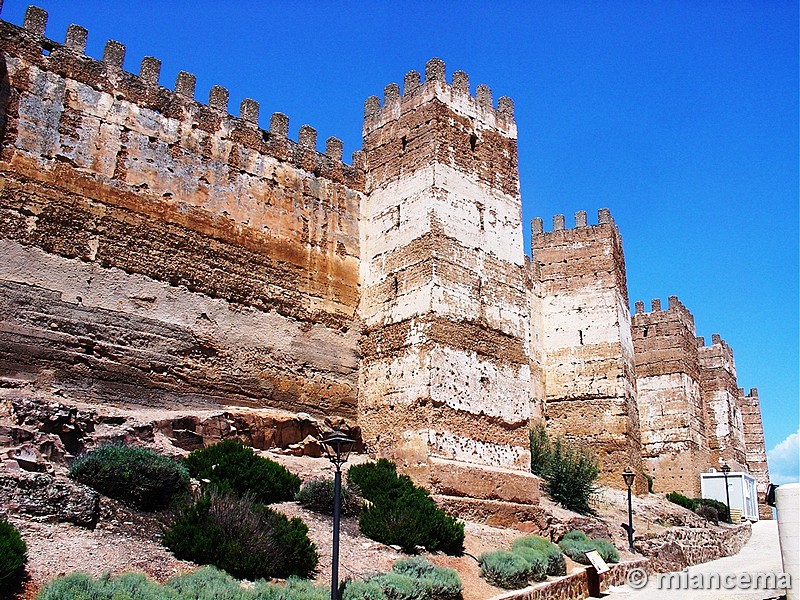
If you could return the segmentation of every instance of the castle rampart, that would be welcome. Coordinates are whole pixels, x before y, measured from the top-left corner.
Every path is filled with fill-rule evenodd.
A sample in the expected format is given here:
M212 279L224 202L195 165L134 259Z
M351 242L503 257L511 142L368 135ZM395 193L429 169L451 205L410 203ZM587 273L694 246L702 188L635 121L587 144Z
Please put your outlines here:
M83 56L86 30L70 27L65 46L44 37L45 12L32 8L22 29L2 21L3 145L0 157L4 296L6 307L2 354L4 371L24 380L43 380L92 398L144 404L230 402L355 416L359 326L355 320L358 303L359 221L364 173L340 162L340 144L329 142L329 156L315 152L311 131L305 128L299 144L286 139L286 117L274 115L269 133L256 127L258 104L245 100L238 118L225 113L227 91L214 87L209 106L194 101L194 77L182 72L173 91L158 86L158 61L145 58L140 77L123 71L124 46L109 42L102 62ZM60 315L43 322L40 314Z
M762 488L767 478L758 396L738 391L732 352L717 335L710 347L695 343L693 316L676 298L646 313L641 302L630 316L622 239L608 209L601 209L594 225L581 210L570 228L561 214L546 233L541 218L532 222L532 257L524 254L514 104L482 84L471 93L468 74L457 70L448 81L443 61L430 59L423 77L415 70L364 103L363 148L345 165L341 140L329 137L321 154L315 129L304 124L293 142L286 114L273 112L267 130L259 127L261 107L248 98L230 115L228 90L214 85L205 104L195 100L195 76L181 71L172 90L160 86L160 60L145 56L136 75L125 70L125 45L108 41L101 61L85 56L87 30L72 24L62 45L46 36L46 12L31 7L22 27L0 21L0 326L0 381L7 390L59 396L61 400L166 408L241 405L348 418L360 426L369 451L390 457L447 505L474 508L479 502L537 503L539 481L529 473L528 431L531 421L545 419L550 431L590 446L600 456L603 483L622 488L621 470L654 471L657 489L694 491L690 478L723 460L756 473Z

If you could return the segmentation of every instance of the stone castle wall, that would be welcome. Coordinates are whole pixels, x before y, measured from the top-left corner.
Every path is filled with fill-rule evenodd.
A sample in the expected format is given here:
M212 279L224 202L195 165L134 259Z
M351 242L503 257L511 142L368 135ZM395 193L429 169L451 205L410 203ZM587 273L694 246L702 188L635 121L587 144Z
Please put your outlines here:
M45 14L31 10L24 29L2 22L2 151L0 155L0 242L4 259L0 264L3 298L0 362L4 379L27 382L98 401L148 405L230 403L356 416L359 326L356 312L359 300L359 215L364 173L341 162L341 143L330 139L326 156L314 151L313 132L307 128L299 144L286 139L287 118L275 114L269 133L256 127L257 104L246 100L239 118L226 113L227 91L215 87L208 105L193 100L194 77L182 72L173 92L158 85L158 60L145 58L139 77L123 70L124 46L109 42L102 62L83 56L86 30L71 26L64 46L43 37Z
M738 392L732 352L717 336L710 347L695 343L692 315L675 298L668 309L630 315L622 237L606 208L591 226L581 211L570 229L558 215L550 232L534 219L531 257L524 252L513 103L480 84L471 95L468 75L457 70L448 82L442 61L429 60L423 77L415 71L366 102L362 149L345 165L340 140L328 138L325 153L316 152L316 131L303 125L297 142L288 139L288 117L275 112L266 131L258 128L258 103L245 99L236 117L228 113L228 91L215 85L206 104L194 100L194 76L181 72L172 90L159 85L160 61L146 57L137 76L125 70L125 46L109 41L101 61L84 56L87 30L71 25L62 44L45 36L46 13L31 7L22 27L0 21L0 338L0 382L7 388L32 389L70 399L127 406L190 407L241 405L343 417L359 425L371 453L393 457L404 470L454 507L462 496L494 502L536 503L539 487L529 472L528 428L533 420L545 420L551 432L590 446L599 453L603 483L622 488L621 470L655 473L657 485L694 495L693 476L722 461L757 472L761 486L767 479L758 397ZM644 491L645 477L637 477L637 492Z

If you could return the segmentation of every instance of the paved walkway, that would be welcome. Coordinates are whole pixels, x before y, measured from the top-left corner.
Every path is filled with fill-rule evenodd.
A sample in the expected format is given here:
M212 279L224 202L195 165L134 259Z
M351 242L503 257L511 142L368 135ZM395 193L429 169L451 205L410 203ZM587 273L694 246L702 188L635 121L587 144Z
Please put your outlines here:
M665 575L651 575L645 587L637 590L628 585L612 587L605 597L611 600L643 600L652 598L670 600L762 600L780 597L784 591L765 588L762 584L761 589L725 589L726 575L736 575L762 573L782 573L782 567L778 537L777 520L758 521L753 525L751 538L738 554L691 567L686 571L674 574L671 579L665 579ZM720 574L721 584L708 580L711 574ZM664 588L668 582L672 582L672 589L659 589L659 580ZM696 589L701 582L707 587L716 587L716 589ZM675 589L678 584L684 589ZM685 589L688 583L691 589Z

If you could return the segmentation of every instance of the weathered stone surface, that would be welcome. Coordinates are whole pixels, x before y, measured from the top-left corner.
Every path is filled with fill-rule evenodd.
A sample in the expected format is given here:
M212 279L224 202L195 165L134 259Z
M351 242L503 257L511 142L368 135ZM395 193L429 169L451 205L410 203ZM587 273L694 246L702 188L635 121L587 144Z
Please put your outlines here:
M720 341L692 352L687 315L645 316L662 343L633 347L622 242L609 211L602 208L595 226L579 211L573 230L559 214L550 233L534 220L532 258L524 256L513 101L501 97L495 110L490 89L482 84L472 97L467 74L458 71L449 85L443 61L429 61L424 82L411 71L402 90L395 83L365 105L364 146L350 165L342 164L342 142L329 137L324 155L316 151L316 130L304 125L297 143L288 138L288 117L275 112L268 131L258 128L258 102L244 100L237 118L227 114L228 90L214 86L207 106L194 100L195 76L181 72L173 91L159 86L159 61L147 57L138 76L123 70L124 45L109 43L102 62L84 56L86 31L72 26L65 46L44 38L44 12L34 11L26 29L0 21L0 388L92 406L167 411L169 417L101 423L88 411L72 413L54 404L37 414L17 405L18 427L0 431L5 449L26 447L26 455L64 462L89 446L105 442L153 442L162 434L184 452L231 436L257 447L316 454L321 430L344 417L375 455L391 456L416 482L454 492L467 486L468 469L513 470L523 482L529 466L527 431L531 420L545 419L551 432L591 445L600 455L603 483L621 487L620 471L629 466L642 473L641 450L663 486L720 459L757 471L761 487L767 479L757 401L739 399L731 351ZM490 475L474 489L477 496L520 498L521 490ZM241 407L308 414L310 419L247 411ZM448 474L434 473L437 460L461 462Z
M41 473L11 472L7 470L0 470L0 503L7 512L25 514L40 520L67 522L86 527L95 527L99 514L99 495L88 487L49 474Z

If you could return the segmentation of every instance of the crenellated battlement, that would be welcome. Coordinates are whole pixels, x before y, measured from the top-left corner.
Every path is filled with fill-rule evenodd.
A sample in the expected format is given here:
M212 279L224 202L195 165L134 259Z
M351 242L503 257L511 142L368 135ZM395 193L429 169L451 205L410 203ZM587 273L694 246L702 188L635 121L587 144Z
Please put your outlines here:
M574 218L574 228L579 229L615 223L608 208L600 208L598 211L597 225L588 225L587 212L582 210L575 213ZM532 219L531 226L531 232L532 236L566 230L565 217L562 213L553 216L553 226L551 231L544 231L543 219L539 217Z
M707 345L706 340L704 336L700 336L696 337L697 348L704 348L709 349L715 346L719 346L731 352L731 349L727 342L721 338L720 334L714 333L711 339L711 344Z
M397 119L402 114L412 110L431 98L437 98L461 114L476 119L478 123L496 129L509 137L516 138L516 129L513 100L507 96L500 97L495 108L491 90L486 84L479 84L473 96L470 91L469 75L462 71L455 71L449 84L447 83L445 63L440 58L432 58L426 64L424 82L419 71L411 70L404 77L402 92L398 83L391 83L384 88L383 101L377 96L371 96L365 100L363 129L365 137L388 121Z
M306 124L302 126L296 142L288 138L288 117L281 113L273 113L268 130L258 128L260 105L256 100L246 98L240 103L238 117L228 112L229 91L218 84L211 88L207 102L203 103L195 99L196 75L185 71L179 72L172 90L160 85L161 60L147 55L140 63L138 75L125 70L126 45L114 40L107 41L100 61L86 56L87 29L75 24L68 26L63 45L46 36L47 11L31 5L27 10L22 27L0 20L5 50L12 56L23 58L45 71L52 71L104 92L112 93L117 101L127 101L175 119L211 122L219 129L231 130L233 137L250 148L321 176L359 188L362 178L363 163L359 151L353 154L353 165L343 163L343 144L337 137L328 138L324 152L316 150L316 130Z
M643 301L636 301L633 317L633 325L639 325L646 324L656 319L666 318L670 319L670 313L679 319L689 324L693 335L694 333L694 318L692 314L680 300L677 296L673 295L668 297L668 302L666 310L662 308L662 303L660 298L655 298L651 300L651 311L645 311L645 305Z

